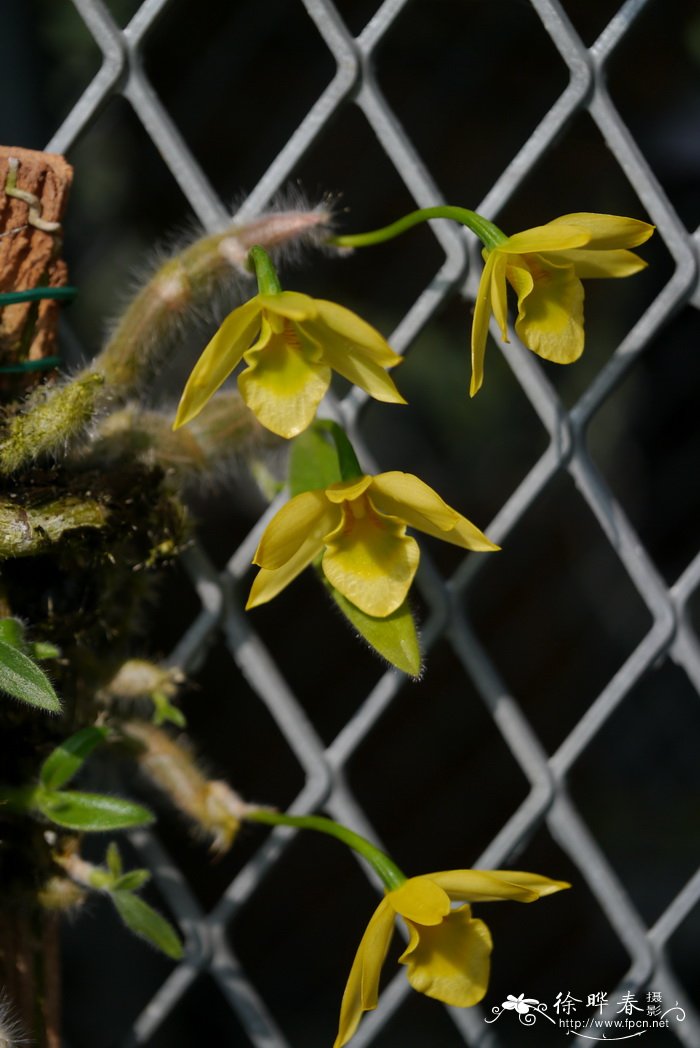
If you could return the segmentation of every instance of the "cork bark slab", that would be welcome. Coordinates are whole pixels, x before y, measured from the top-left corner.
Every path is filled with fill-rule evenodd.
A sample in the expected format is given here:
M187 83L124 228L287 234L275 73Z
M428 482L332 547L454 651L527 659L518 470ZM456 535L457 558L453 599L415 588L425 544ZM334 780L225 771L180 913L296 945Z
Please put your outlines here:
M19 162L16 187L38 197L41 219L60 222L63 216L72 179L72 168L62 156L14 147L0 146L0 292L23 290L39 286L57 287L67 284L67 269L60 256L62 231L48 232L38 229L30 223L30 204L5 193L9 159L14 156ZM0 366L28 359L37 359L54 355L56 351L56 333L59 304L45 298L38 303L24 303L5 306L0 312Z

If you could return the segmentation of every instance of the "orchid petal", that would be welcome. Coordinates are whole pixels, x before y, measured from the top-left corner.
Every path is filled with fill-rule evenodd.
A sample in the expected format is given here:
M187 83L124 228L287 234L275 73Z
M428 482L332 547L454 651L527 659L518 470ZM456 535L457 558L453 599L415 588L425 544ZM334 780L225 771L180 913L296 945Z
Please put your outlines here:
M371 485L373 480L372 476L364 475L352 480L337 482L329 486L325 492L326 497L332 502L337 504L359 498Z
M556 252L581 247L588 245L592 235L586 230L554 222L532 228L513 235L504 242L498 244L494 251L509 254L525 254L545 252Z
M491 306L494 317L501 331L503 342L509 343L507 323L507 292L505 275L508 262L507 256L496 252L496 260L494 265L490 288L491 294Z
M373 915L360 942L348 979L342 1000L338 1033L333 1048L342 1048L353 1037L363 1012L376 1008L378 1001L378 990L381 971L392 937L394 922L394 911L384 898Z
M340 516L339 511L325 500L322 492L304 492L283 506L268 525L255 554L254 563L262 565L251 587L246 609L258 606L269 601L297 577L323 550L323 536L337 525Z
M517 902L533 902L538 899L570 887L565 880L552 880L537 873L525 873L519 870L445 870L439 873L429 873L424 875L432 880L449 895L451 899L459 899L465 902L498 902L504 899L513 899Z
M274 294L260 294L258 299L265 312L294 321L302 321L315 318L317 314L317 304L315 299L305 294L292 291L284 291Z
M449 531L459 519L459 513L447 505L433 489L413 474L397 471L389 471L372 477L370 495L381 512L407 520L407 512L433 526L443 532ZM422 528L422 524L412 525Z
M588 234L589 238L587 248L600 250L637 247L648 240L656 229L653 225L639 220L618 216L584 212L565 215L557 218L548 223L549 227L559 227L574 228ZM533 250L549 250L545 248L534 248Z
M189 377L182 394L173 428L177 429L195 417L237 366L261 325L260 317L261 309L259 298L255 297L229 314L201 354Z
M488 871L449 871L453 872L469 872L486 874L490 878L501 881L510 887L514 886L536 894L540 898L571 887L568 882L551 879L541 875L523 871L501 870L490 870ZM447 876L446 874L430 875L450 894L450 889L440 878ZM515 901L534 901L527 899L523 899ZM462 898L462 896L455 895L454 898Z
M498 549L481 531L466 518L446 504L429 486L413 475L396 471L375 475L369 495L371 502L380 513L399 518L409 526L454 545L478 551L494 551Z
M488 927L480 920L471 918L470 907L466 905L449 913L440 924L427 927L408 921L410 933L409 945L398 960L408 968L407 977L413 988L426 995L447 1004L460 1007L473 1006L484 997L488 984L492 942Z
M344 504L344 521L333 533L326 536L326 551L321 565L328 581L347 599L367 614L377 617L386 617L398 608L406 597L418 566L420 551L415 540L405 535L405 525L400 521L389 518L378 517L363 499L349 505ZM363 501L365 512L363 516L358 516L358 503Z
M518 336L526 346L541 357L560 364L571 363L582 354L584 346L583 315L583 287L572 266L551 265L541 255L527 257L527 269L517 265L508 266L507 277L517 294L519 311L515 326Z
M374 399L389 403L406 403L391 378L383 368L403 362L402 357L397 357L389 363L380 364L370 357L360 352L350 343L345 343L332 334L327 333L322 338L317 326L312 329L310 325L306 325L307 330L320 340L322 339L324 361L336 372L371 395Z
M334 337L336 348L342 352L351 349L365 357L369 358L382 367L392 367L401 361L401 357L394 352L384 337L373 327L350 310L330 301L319 299L315 301L318 313L317 325L324 328L324 337L318 336L324 343L330 332Z
M397 888L388 893L387 899L395 911L407 920L426 926L440 924L451 910L450 900L447 894L436 882L425 876L419 876L408 879Z
M281 567L274 569L261 568L253 582L246 605L246 610L259 606L269 601L276 596L304 570L308 567L317 556L322 545L316 536L309 536L292 556Z
M425 875L432 881L443 889L451 899L469 902L477 902L498 901L506 899L514 899L521 902L533 902L540 896L535 889L517 881L511 882L495 874L501 871L485 871L468 869L439 872ZM538 882L547 878L536 878Z
M633 252L625 250L609 250L603 251L582 249L573 251L557 253L556 259L551 258L545 254L546 260L551 263L555 261L566 263L573 265L576 276L580 279L607 278L620 278L632 275L646 268L647 263Z
M243 355L249 366L238 378L238 385L245 402L264 426L280 436L289 439L305 429L313 420L316 410L330 383L330 368L313 359L319 349L298 337L298 329L293 328L282 333L267 332L269 336Z
M328 502L323 491L307 491L296 496L283 505L268 524L259 544L253 559L254 564L267 569L275 569L280 567L293 557L306 541L313 537L317 543L317 552L321 552L324 536L335 529L340 521L340 511Z
M471 339L471 361L472 371L470 389L470 396L474 396L480 388L483 382L483 364L484 360L492 298L491 283L492 276L498 255L496 251L491 251L487 256L481 277L475 303Z

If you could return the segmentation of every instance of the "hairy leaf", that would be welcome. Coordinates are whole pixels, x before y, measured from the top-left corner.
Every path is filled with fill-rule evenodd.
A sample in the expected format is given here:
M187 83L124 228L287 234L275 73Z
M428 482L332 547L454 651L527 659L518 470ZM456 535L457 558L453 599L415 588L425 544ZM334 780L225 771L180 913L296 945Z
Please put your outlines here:
M311 490L323 489L341 480L341 473L336 445L327 431L315 423L292 441L288 475L289 489L292 496Z
M153 821L153 815L146 808L125 799L112 796L72 791L54 791L44 790L37 793L35 805L48 819L60 826L80 831L104 831L128 828L147 824Z
M59 789L75 775L91 752L107 738L107 730L101 727L91 726L79 731L62 742L46 759L41 767L39 775L40 783L49 790Z
M341 612L372 648L393 666L405 673L415 678L420 675L422 663L420 647L414 619L406 601L389 616L382 618L371 616L362 611L349 601L331 585L319 571L323 581Z
M29 657L16 647L8 643L4 640L0 640L0 690L35 707L56 713L61 711L61 703L48 677Z
M109 893L118 912L124 922L133 933L145 939L172 959L179 960L183 955L183 945L173 926L142 899L128 891L118 890Z

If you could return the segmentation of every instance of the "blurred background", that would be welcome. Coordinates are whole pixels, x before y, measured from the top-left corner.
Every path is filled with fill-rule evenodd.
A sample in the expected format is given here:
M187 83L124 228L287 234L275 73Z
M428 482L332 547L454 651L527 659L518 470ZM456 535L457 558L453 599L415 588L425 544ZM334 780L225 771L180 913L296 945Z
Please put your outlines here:
M561 469L520 516L501 555L485 558L456 596L479 644L547 754L553 756L650 629L654 616L567 470ZM622 6L615 0L567 0L560 5L519 0L415 0L400 5L374 56L376 82L447 202L476 209L568 85L570 73L538 11L562 12L590 48ZM211 186L232 213L249 194L336 73L336 62L303 3L296 0L170 0L145 35L140 53L149 82ZM438 635L420 682L404 682L343 770L353 796L398 864L409 873L472 866L527 797L531 784L468 668L458 657L448 630ZM663 652L624 696L569 771L568 796L644 924L652 927L699 867L700 704L686 670ZM416 472L481 527L487 527L548 447L550 436L496 344L489 343L485 388L473 402L468 399L470 304L457 293L447 297L416 338L396 379L410 406L397 410L373 404L361 413L361 432L379 468ZM672 586L697 554L700 517L697 308L676 307L594 412L587 430L589 454L665 585ZM80 296L65 314L64 353L70 367L97 351L110 321L158 250L187 238L198 225L193 209L118 85L67 150L76 175L67 217L65 255ZM332 1043L344 981L377 895L352 858L330 841L305 838L289 845L224 933L291 1047L315 1048ZM501 863L572 881L575 890L532 907L483 907L496 944L486 1009L519 992L552 1003L559 992L581 999L601 989L613 994L631 966L628 950L571 856L540 819L524 830L518 850ZM162 1048L202 1044L256 1044L206 970L145 1041L134 1040L133 1025L172 967L129 936L97 902L65 930L65 1043L72 1048L103 1048L139 1042ZM688 234L700 224L700 10L695 0L649 0L637 14L606 67L609 95ZM92 8L125 28L141 7L136 0L28 0L6 6L0 38L0 141L43 149L101 69L102 55L84 19ZM386 670L333 613L314 577L303 577L250 619L320 739L329 746L366 700ZM192 737L209 770L252 798L286 807L304 786L304 772L284 734L218 637L184 702ZM333 199L338 230L359 231L384 225L417 205L352 95L293 167L286 198ZM584 105L492 218L509 234L571 211L615 213L653 221ZM307 254L282 284L345 303L389 335L440 268L445 254L428 226L346 259ZM660 234L641 249L650 267L632 279L586 285L586 353L574 367L537 364L567 411L575 406L673 275L675 263ZM266 834L248 828L231 854L216 864L165 809L158 833L206 913L259 849ZM238 481L195 500L202 547L222 570L267 503L242 469ZM444 1048L491 1043L457 1028L439 1004L409 995L373 1042L382 1048ZM200 608L186 571L174 568L154 612L151 653L165 658ZM667 944L667 958L689 1005L700 1009L700 911L696 903ZM206 324L188 333L171 371L153 384L155 402L172 400L212 328ZM499 1045L570 1044L562 1030L506 1027L498 1027ZM379 0L337 0L335 10L354 36L377 14ZM460 551L426 540L424 548L444 580L460 569ZM649 1034L649 1045L677 1045L677 1032ZM690 627L698 630L698 593L687 606ZM416 613L425 620L429 608L416 593ZM655 973L641 980L642 990L656 990Z

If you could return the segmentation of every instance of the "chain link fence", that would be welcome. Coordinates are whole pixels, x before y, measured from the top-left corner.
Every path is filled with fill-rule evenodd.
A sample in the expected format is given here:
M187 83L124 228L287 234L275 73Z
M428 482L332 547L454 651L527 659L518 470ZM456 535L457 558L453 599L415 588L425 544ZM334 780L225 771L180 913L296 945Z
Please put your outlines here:
M697 455L690 428L669 448L668 436L693 396L698 260L692 205L668 198L666 178L619 114L615 84L626 99L633 84L656 95L657 128L680 112L664 83L669 65L645 66L637 32L668 33L665 62L681 61L680 27L691 31L692 7L643 0L589 5L542 0L482 3L387 0L381 5L292 0L264 9L250 0L200 11L195 38L219 37L219 52L172 52L170 80L211 61L210 93L192 94L187 118L167 109L149 69L149 43L185 17L177 0L125 4L72 0L81 30L100 48L99 66L44 147L72 158L121 97L131 108L151 144L143 150L165 184L174 180L200 224L214 230L231 214L218 165L214 185L205 159L222 150L232 178L251 188L235 213L242 219L258 214L300 173L314 192L330 170L352 203L354 183L376 177L380 202L374 210L369 191L343 227L353 230L384 224L408 209L448 202L475 208L513 232L507 218L534 197L523 227L550 219L560 159L572 190L560 210L618 210L656 223L657 268L637 297L626 287L590 291L587 360L575 380L541 364L517 342L489 350L487 387L472 404L466 399L468 311L481 269L474 238L442 222L382 252L380 269L364 258L327 264L355 297L386 299L385 314L364 311L405 355L406 399L419 405L409 422L385 423L357 389L328 405L348 429L367 466L419 471L503 547L502 561L428 549L417 578L427 675L413 684L357 648L311 583L300 582L276 607L247 615L242 611L250 561L266 517L213 530L203 507L203 542L184 556L177 641L168 657L201 685L187 710L195 736L236 788L299 813L323 810L384 845L410 873L450 867L525 868L572 880L574 891L533 908L505 907L482 914L495 931L494 981L482 1009L453 1010L411 995L402 971L392 977L353 1041L357 1045L479 1046L588 1043L582 1034L484 1021L508 991L550 1001L570 991L586 1016L586 995L606 990L614 1017L621 994L658 992L686 1018L649 1036L649 1044L700 1046L697 832L700 649L698 638ZM133 833L132 844L152 870L161 899L187 938L187 959L175 967L151 958L137 981L117 977L144 947L117 945L95 962L77 940L98 949L88 916L70 931L65 984L79 1011L81 985L95 1001L91 1020L66 1016L67 1045L157 1045L209 1042L273 1048L330 1044L342 987L378 888L364 869L317 842L298 842L291 832L247 833L232 857L206 873L204 856L165 823L164 831ZM247 84L245 94L217 102L221 47ZM208 122L210 102L218 137L201 163L183 127ZM460 387L457 406L446 406L430 368ZM645 454L654 445L656 471L644 498ZM311 279L337 300L322 266L315 259ZM217 494L210 510L227 522L226 494ZM450 156L431 139L441 121ZM504 409L480 404L503 394ZM266 150L279 149L264 171Z

